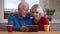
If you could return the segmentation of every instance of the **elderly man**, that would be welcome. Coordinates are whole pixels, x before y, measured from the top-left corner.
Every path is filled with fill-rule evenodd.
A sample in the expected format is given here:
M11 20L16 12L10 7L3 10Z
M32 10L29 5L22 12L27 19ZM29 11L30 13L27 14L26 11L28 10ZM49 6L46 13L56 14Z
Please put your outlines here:
M32 22L30 18L30 14L28 13L29 5L25 2L22 3L21 2L18 6L18 13L13 14L8 17L8 25L12 25L13 27L13 31L20 31L18 30L23 31L28 31L30 29L25 26L30 25L32 25Z

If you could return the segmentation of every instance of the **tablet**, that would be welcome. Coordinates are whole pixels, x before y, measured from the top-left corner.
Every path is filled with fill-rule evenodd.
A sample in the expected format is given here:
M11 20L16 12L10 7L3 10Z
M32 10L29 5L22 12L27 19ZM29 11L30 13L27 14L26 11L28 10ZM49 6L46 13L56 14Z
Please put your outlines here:
M37 32L38 30L38 26L36 25L28 25L26 26L30 28L31 29L27 32Z

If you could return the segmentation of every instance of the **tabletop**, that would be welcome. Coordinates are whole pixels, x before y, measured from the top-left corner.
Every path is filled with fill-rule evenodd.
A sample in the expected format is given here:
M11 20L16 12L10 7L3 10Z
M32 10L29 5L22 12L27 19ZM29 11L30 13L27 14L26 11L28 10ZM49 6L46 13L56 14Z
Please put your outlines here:
M0 34L60 34L60 31L54 31L46 32L42 31L34 32L23 32L15 31L11 32L5 31L0 31Z

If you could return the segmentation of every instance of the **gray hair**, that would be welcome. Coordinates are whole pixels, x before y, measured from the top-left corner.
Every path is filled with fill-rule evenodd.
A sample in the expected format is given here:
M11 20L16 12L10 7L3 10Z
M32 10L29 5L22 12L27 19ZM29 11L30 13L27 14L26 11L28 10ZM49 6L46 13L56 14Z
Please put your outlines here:
M29 4L26 2L21 2L20 4L19 2L18 8L22 5L26 4L29 9Z

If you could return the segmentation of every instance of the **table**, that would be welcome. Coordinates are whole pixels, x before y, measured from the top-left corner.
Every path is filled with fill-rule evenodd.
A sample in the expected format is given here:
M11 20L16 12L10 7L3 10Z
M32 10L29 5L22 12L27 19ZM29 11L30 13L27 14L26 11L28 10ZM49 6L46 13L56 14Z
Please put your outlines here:
M4 31L0 31L0 34L60 34L60 31L56 31L46 32L41 31L37 32L20 32L16 31L10 32Z

